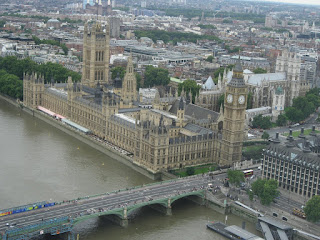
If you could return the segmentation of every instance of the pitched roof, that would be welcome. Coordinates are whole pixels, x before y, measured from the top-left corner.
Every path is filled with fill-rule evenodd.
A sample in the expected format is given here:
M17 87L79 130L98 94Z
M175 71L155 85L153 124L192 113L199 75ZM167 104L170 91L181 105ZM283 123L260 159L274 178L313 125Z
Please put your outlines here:
M204 84L203 84L202 88L204 89L211 90L216 89L216 85L213 80L211 76L210 75Z
M219 113L193 104L186 104L184 105L185 109L185 115L188 116L192 117L193 116L197 119L208 119L209 114L211 118L211 119L215 121L218 119L219 115ZM180 100L176 100L173 104L169 112L176 115L179 108L179 106Z
M255 74L249 77L248 82L248 84L256 85L260 85L263 80L268 81L285 81L286 79L286 73L284 72L279 72L277 73L273 73L259 74Z

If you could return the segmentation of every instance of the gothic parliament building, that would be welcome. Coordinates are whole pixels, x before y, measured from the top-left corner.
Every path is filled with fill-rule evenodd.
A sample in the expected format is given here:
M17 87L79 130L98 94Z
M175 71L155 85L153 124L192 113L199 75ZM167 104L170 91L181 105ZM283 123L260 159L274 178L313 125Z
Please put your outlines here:
M124 78L112 80L109 77L109 26L103 27L98 23L94 23L90 30L86 23L84 30L83 45L83 69L81 83L76 83L69 77L67 83L45 84L43 77L36 74L25 74L23 81L24 106L35 110L39 106L46 108L90 130L95 135L133 154L133 162L153 173L192 166L214 163L224 166L229 166L241 160L244 135L245 117L248 89L243 78L243 71L239 60L233 71L233 76L226 86L224 110L216 112L191 103L186 96L161 98L157 95L150 108L143 107L138 92L132 57L129 57Z

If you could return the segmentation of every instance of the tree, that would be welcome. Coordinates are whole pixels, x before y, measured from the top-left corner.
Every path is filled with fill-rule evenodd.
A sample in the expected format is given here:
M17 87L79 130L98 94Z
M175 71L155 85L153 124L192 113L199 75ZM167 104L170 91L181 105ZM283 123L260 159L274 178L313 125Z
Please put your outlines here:
M261 114L253 118L252 124L253 128L257 128L268 129L272 127L271 118L272 117L265 116L267 117L263 117Z
M192 101L193 103L195 102L195 98L199 93L201 87L195 82L197 81L190 80L188 79L178 85L178 94L181 95L182 90L184 90L186 94L186 96L188 96L191 90L192 97Z
M225 95L223 94L219 97L218 101L219 109L219 111L221 106L222 106L224 110L224 101Z
M190 176L195 174L195 168L193 167L188 167L186 170L187 175Z
M285 115L287 116L288 120L290 120L292 122L299 122L303 120L304 118L304 116L301 110L297 109L293 107L287 107L289 108L285 108Z
M161 68L156 68L152 66L147 66L146 69L144 76L144 87L149 87L158 86L163 85L161 86L166 86L170 81L168 70Z
M260 68L257 68L252 71L256 74L261 74L266 73L268 72L264 69Z
M278 186L278 182L276 180L272 179L259 179L252 183L251 187L254 195L256 195L259 197L261 204L266 205L270 205L270 204L273 200L275 198L279 195L279 191L277 190Z
M265 130L262 135L262 139L267 140L268 140L270 136Z
M111 71L112 75L111 73L111 79L114 80L117 76L119 73L119 77L122 79L124 78L126 71L124 67L118 66L111 69Z
M136 78L137 85L137 89L138 91L141 86L141 81L142 79L140 74L136 72L135 74Z
M210 62L211 64L213 61L214 57L211 55L207 57L206 61Z
M287 123L287 119L286 115L282 114L281 113L278 117L277 121L276 122L277 125L280 126L285 126Z
M230 170L230 168L227 172L227 175L229 179L229 181L231 184L235 184L236 186L240 186L240 183L245 181L244 174L242 171L236 170Z
M253 93L251 92L248 93L247 102L247 109L252 109L253 105Z
M315 195L307 202L305 208L303 209L306 215L308 221L316 222L320 220L320 197L319 195Z

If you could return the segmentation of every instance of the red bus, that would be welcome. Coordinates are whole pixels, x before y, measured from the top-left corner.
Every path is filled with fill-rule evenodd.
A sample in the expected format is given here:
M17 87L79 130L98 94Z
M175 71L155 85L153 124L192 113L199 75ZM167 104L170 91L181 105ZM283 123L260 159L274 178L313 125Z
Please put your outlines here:
M243 172L245 177L249 177L253 175L253 170L244 170Z

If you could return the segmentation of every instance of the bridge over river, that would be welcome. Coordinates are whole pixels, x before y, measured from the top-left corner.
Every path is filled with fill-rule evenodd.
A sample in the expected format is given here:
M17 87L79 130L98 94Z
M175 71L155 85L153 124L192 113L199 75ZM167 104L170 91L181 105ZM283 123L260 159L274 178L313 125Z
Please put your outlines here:
M13 208L0 211L0 240L26 240L40 235L47 234L56 235L64 233L71 233L72 228L77 224L93 217L104 216L110 220L116 222L122 226L126 226L130 217L136 211L142 207L149 206L166 214L171 215L171 204L180 198L189 198L200 203L204 203L206 191L206 186L213 181L213 177L208 175L194 176L145 185L129 189L125 189L93 196L89 196L57 203L41 202ZM73 238L73 234L68 234L69 239Z

